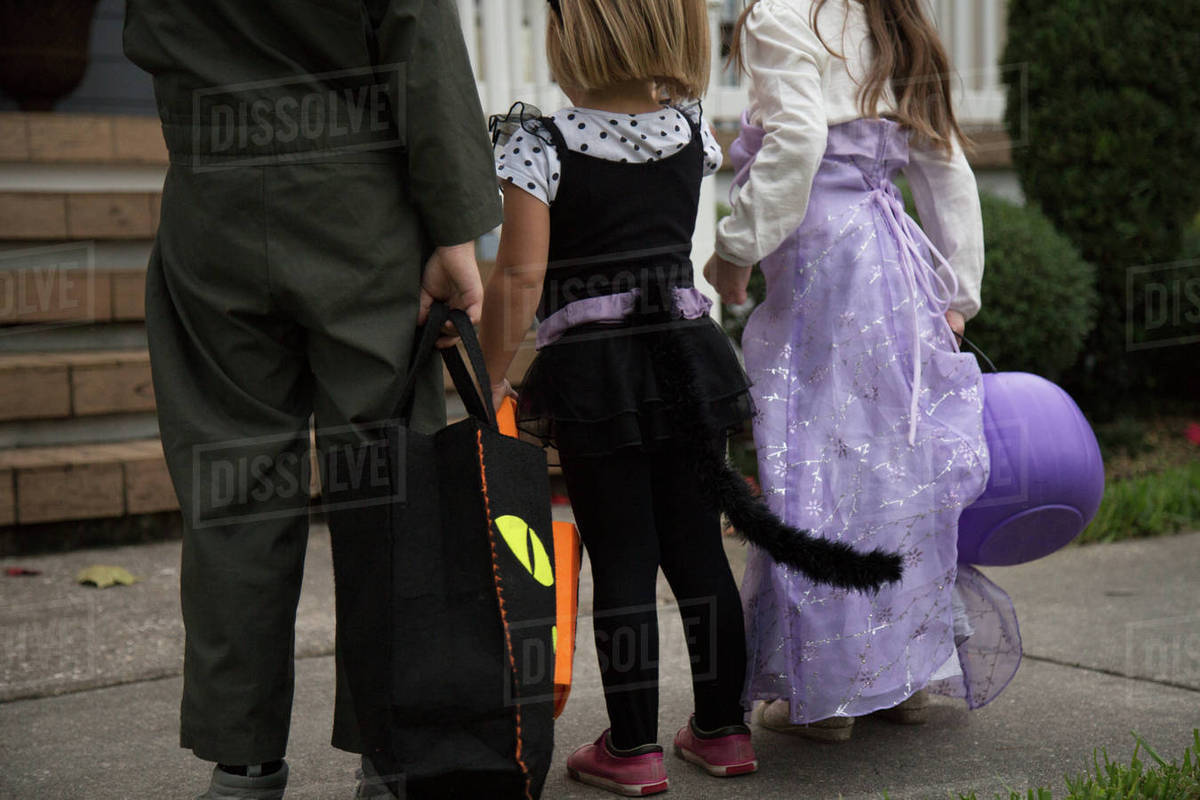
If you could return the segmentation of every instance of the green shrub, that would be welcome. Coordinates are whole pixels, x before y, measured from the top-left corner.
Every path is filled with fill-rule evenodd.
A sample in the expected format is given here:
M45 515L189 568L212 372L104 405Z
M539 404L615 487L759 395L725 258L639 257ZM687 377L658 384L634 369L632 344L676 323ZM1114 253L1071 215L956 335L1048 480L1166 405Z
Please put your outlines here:
M1029 371L1057 381L1063 371L1075 364L1096 319L1095 270L1036 208L1019 206L989 194L981 194L985 245L985 270L981 289L982 305L980 313L967 325L967 334L1002 371Z
M1136 456L1146 452L1151 446L1147 439L1148 425L1145 419L1133 416L1124 415L1094 426L1094 431L1106 463L1116 454L1121 453Z
M1088 356L1070 376L1068 389L1116 412L1121 394L1184 393L1195 388L1196 348L1180 346L1130 351L1126 341L1152 341L1151 328L1128 311L1145 308L1145 292L1135 281L1130 289L1131 268L1177 261L1183 251L1184 230L1200 208L1200 45L1200 0L1011 0L1004 64L1022 67L1004 70L1009 87L1006 123L1015 143L1012 161L1026 194L1098 269L1099 321L1087 345Z
M1188 227L1184 235L1184 242L1181 255L1182 259L1191 260L1200 260L1200 215L1197 216Z

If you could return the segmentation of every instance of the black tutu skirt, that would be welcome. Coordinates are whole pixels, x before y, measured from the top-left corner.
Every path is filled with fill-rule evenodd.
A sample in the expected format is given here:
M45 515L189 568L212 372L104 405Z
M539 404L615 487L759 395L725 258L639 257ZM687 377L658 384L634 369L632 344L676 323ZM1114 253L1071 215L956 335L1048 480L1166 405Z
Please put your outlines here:
M692 365L687 399L674 401L695 403L713 432L733 433L754 415L749 382L726 333L709 317L693 320L677 320L664 325L643 326L632 323L594 323L571 328L561 339L541 349L524 377L518 399L518 426L522 433L571 457L603 456L631 446L651 450L671 439L699 434L680 428L662 373L674 365L657 363L661 358L658 336L681 336Z

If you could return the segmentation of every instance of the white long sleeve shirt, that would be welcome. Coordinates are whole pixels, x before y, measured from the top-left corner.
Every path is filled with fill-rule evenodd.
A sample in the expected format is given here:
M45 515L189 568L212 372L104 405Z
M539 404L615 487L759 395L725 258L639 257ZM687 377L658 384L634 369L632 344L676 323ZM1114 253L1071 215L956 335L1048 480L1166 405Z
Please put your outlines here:
M870 66L873 50L863 5L852 0L828 0L816 23L826 42L844 58L831 55L810 24L813 0L758 0L748 16L744 30L743 51L750 79L748 117L765 131L764 141L743 185L733 193L731 214L718 224L716 252L735 264L752 265L779 247L804 219L815 173L820 166L830 126L861 118L857 94ZM926 233L949 263L959 288L950 306L969 319L979 311L984 256L982 223L976 180L958 143L949 157L938 148L911 146L909 165L904 170ZM878 110L881 115L896 109L890 89L881 99Z

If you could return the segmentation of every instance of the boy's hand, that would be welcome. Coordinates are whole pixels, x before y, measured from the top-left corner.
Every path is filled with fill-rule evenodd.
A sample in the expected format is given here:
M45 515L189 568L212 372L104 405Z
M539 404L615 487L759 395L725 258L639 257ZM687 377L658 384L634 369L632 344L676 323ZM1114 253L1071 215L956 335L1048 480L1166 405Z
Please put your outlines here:
M424 324L434 300L446 301L451 308L460 309L466 312L473 324L480 320L483 297L483 289L475 254L475 242L468 242L457 245L437 248L425 266L421 284L418 324ZM444 336L440 337L437 344L439 348L453 346L458 340L451 327L447 326Z
M706 280L714 286L723 302L729 305L741 305L747 301L747 288L751 275L752 267L744 267L728 261L714 253L705 266L703 273Z
M961 345L965 330L965 318L963 314L955 310L950 310L946 312L945 317L959 344Z

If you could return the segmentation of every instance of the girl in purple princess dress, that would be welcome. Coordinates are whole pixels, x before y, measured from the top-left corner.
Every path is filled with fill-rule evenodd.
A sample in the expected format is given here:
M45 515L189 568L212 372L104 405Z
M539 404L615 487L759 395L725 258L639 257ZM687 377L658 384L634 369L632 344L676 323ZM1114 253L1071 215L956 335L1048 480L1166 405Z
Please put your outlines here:
M927 714L927 690L963 697L972 709L991 701L1011 679L1020 660L1020 640L1009 597L975 569L956 563L958 514L984 490L990 465L982 427L982 383L975 359L957 348L966 321L978 311L983 256L980 204L951 104L948 60L920 0L755 0L740 19L734 58L751 78L750 103L731 154L737 171L731 213L718 227L717 252L705 271L727 303L744 303L751 265L760 263L767 280L766 298L749 319L742 342L757 411L754 425L761 484L771 509L789 523L862 550L879 548L904 554L904 578L872 595L822 587L752 548L742 590L749 647L747 698L766 702L757 713L763 726L832 741L849 739L855 717L877 712L897 722L922 722ZM900 172L909 181L926 233L907 215L895 179Z

